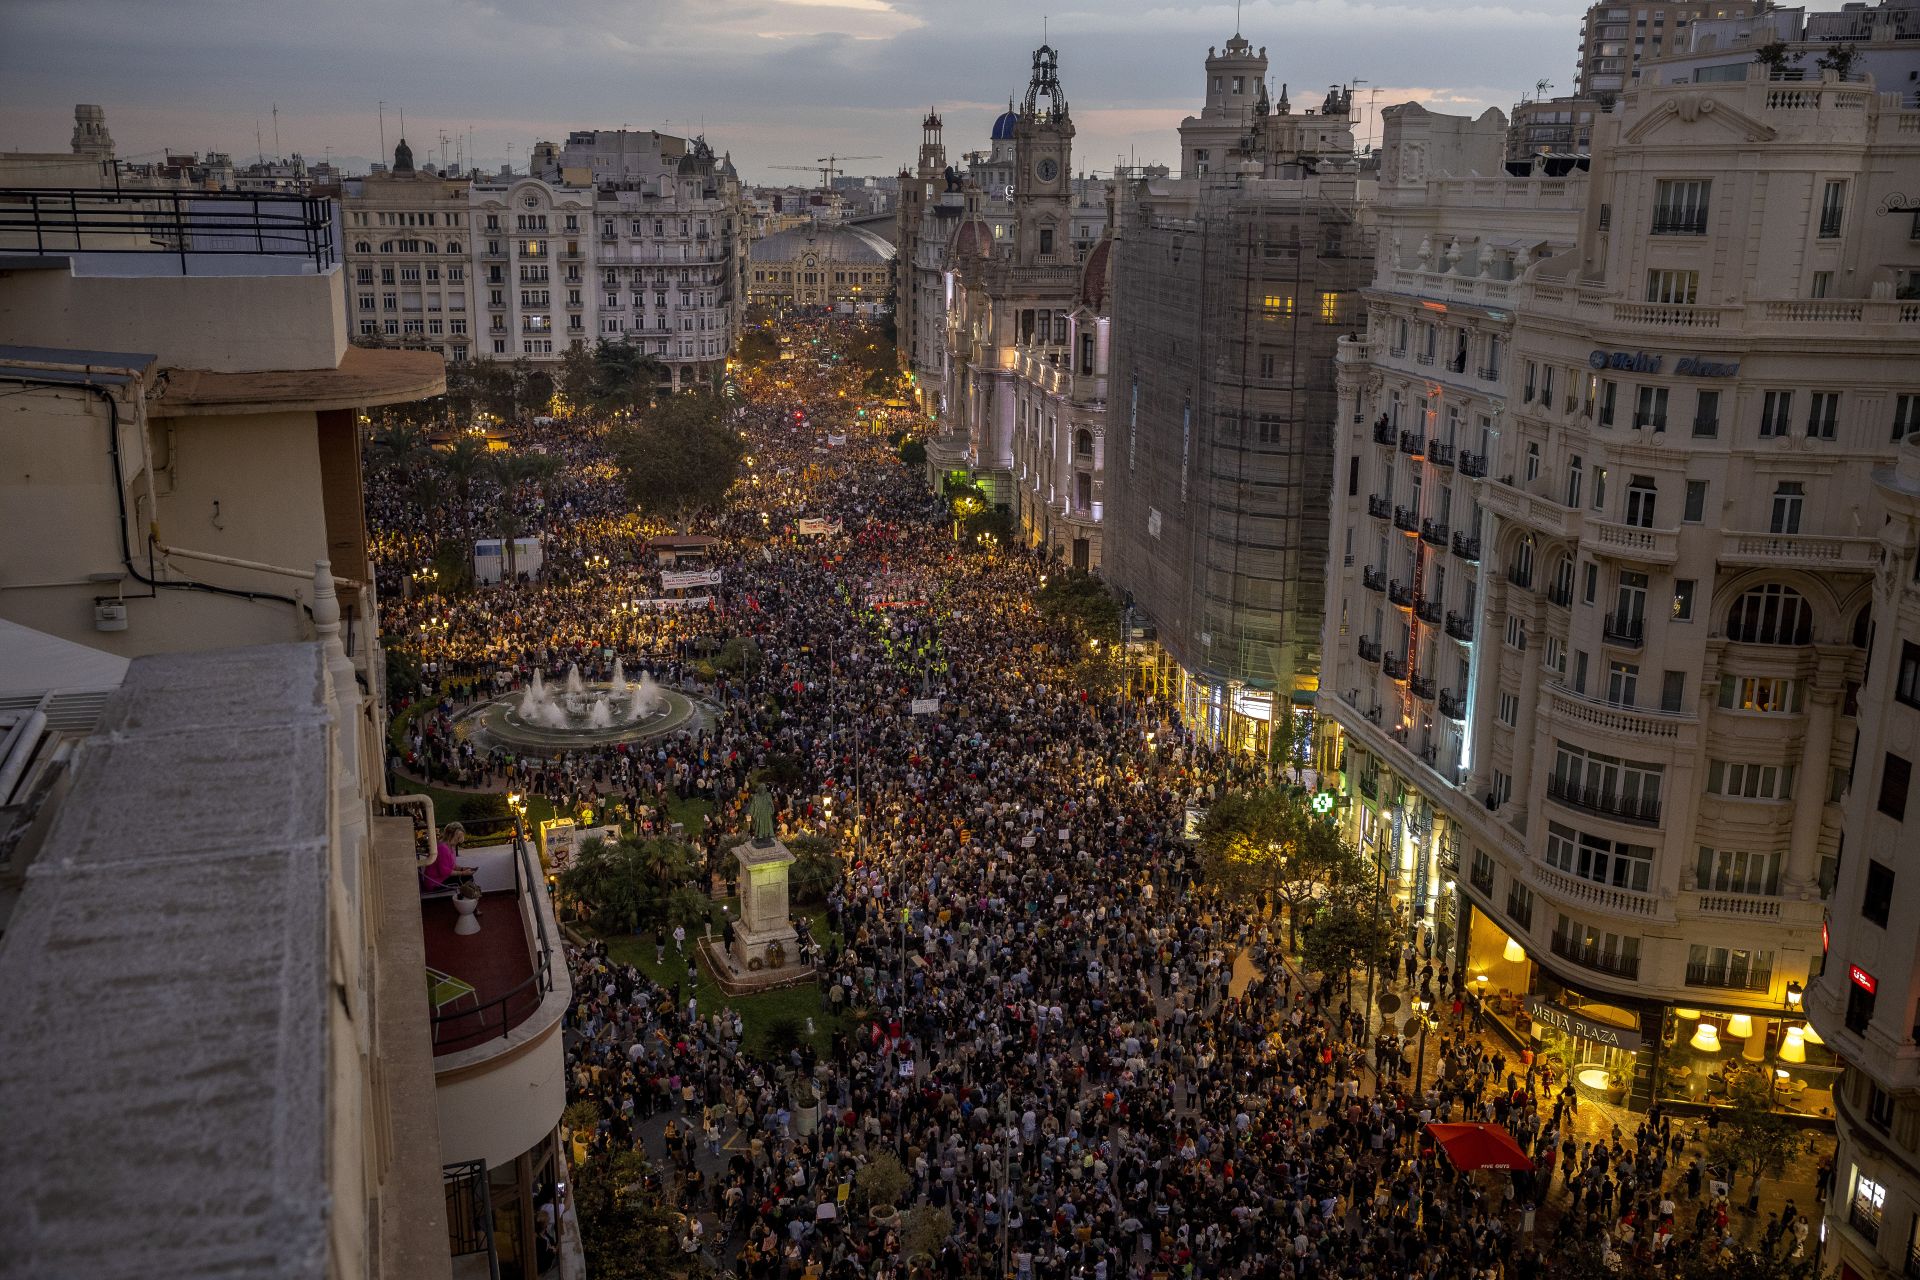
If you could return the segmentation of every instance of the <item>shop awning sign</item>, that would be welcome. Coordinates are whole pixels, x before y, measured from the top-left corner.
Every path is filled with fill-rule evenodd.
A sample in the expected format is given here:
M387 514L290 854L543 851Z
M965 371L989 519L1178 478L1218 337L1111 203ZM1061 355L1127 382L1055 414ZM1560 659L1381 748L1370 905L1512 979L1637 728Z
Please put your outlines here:
M1552 1026L1570 1035L1625 1051L1635 1051L1642 1045L1642 1036L1635 1030L1593 1021L1553 1004L1538 996L1529 996L1526 1002L1527 1013L1535 1022Z

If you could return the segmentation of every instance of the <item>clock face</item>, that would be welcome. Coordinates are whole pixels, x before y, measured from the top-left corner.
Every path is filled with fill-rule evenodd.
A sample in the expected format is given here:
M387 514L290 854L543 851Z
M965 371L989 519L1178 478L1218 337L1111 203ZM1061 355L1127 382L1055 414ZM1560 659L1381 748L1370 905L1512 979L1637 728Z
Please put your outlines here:
M1051 158L1043 158L1036 163L1035 174L1040 182L1052 182L1057 175L1058 167L1056 161Z

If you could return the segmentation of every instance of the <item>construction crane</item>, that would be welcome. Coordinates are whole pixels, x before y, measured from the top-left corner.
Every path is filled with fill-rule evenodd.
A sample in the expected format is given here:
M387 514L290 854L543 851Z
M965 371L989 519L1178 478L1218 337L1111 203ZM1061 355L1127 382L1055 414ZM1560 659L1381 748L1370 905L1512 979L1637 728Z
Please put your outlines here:
M882 158L876 155L831 155L819 158L811 165L774 165L768 167L776 169L819 172L821 176L823 194L831 192L831 178L836 175L844 175L845 170L838 162L844 160L857 160Z

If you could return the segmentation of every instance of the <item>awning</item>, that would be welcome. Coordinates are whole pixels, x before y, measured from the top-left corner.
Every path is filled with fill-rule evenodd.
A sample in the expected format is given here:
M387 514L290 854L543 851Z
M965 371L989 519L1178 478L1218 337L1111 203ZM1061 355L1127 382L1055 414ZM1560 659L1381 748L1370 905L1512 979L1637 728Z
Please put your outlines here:
M1509 1132L1502 1126L1484 1123L1429 1123L1426 1128L1457 1169L1467 1171L1480 1169L1533 1170L1535 1166Z

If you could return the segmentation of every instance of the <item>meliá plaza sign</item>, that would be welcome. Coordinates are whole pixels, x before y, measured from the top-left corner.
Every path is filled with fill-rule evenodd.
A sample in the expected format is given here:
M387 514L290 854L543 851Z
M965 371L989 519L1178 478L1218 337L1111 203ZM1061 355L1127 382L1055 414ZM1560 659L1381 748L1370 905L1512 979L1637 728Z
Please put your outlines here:
M1643 352L1616 351L1612 352L1596 349L1590 353L1589 364L1594 369L1656 374L1662 373L1667 357ZM1682 356L1675 363L1672 371L1675 375L1702 377L1732 377L1738 374L1739 366L1737 362L1725 363L1712 361L1694 356Z

